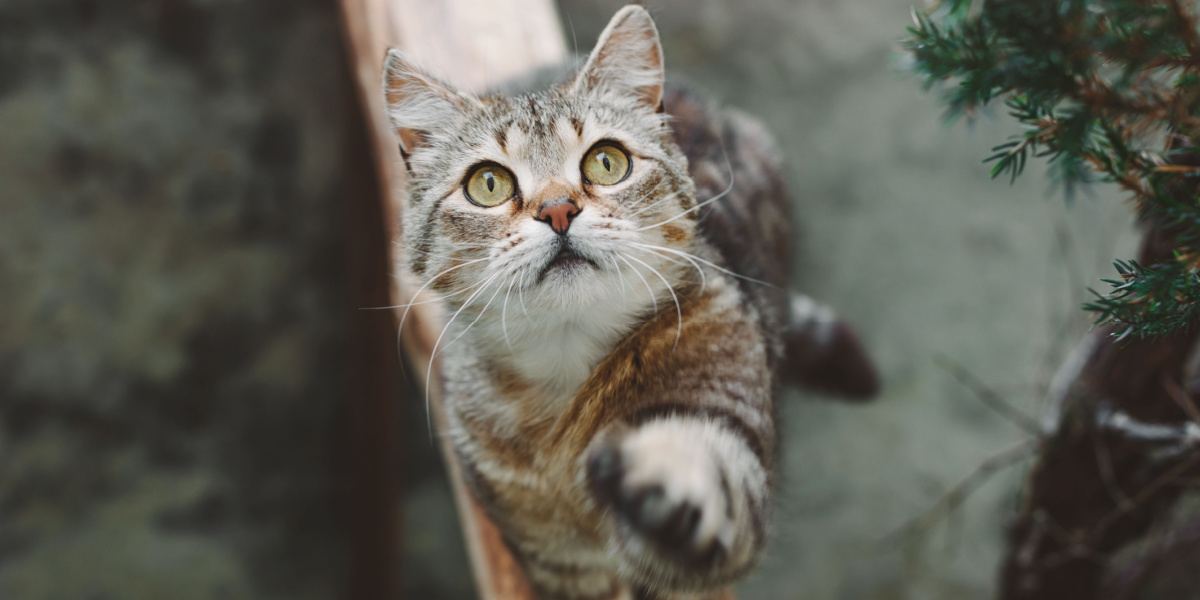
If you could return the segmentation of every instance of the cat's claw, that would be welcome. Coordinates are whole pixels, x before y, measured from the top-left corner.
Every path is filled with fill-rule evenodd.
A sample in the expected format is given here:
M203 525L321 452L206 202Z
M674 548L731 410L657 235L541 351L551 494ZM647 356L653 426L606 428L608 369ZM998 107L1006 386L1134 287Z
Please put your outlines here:
M728 485L720 467L710 454L696 448L693 440L685 439L669 427L643 427L617 440L609 439L593 448L587 460L587 479L598 503L614 513L620 526L645 541L652 551L685 567L706 568L718 562L724 555L733 535Z

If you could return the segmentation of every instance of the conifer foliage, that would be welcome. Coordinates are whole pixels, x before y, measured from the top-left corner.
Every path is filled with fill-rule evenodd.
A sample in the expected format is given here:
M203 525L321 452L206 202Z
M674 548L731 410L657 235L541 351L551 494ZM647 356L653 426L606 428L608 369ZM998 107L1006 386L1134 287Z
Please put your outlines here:
M971 114L985 106L1003 104L1016 123L1016 134L996 146L986 160L993 176L1013 180L1021 174L1030 158L1047 160L1052 177L1069 195L1085 184L1108 182L1128 191L1142 222L1169 232L1174 246L1167 259L1151 265L1119 259L1105 289L1084 306L1102 323L1110 323L1117 337L1152 337L1177 332L1200 319L1200 175L1200 35L1197 31L1196 6L1188 0L944 0L923 13L916 10L905 45L927 87L939 88L950 116Z

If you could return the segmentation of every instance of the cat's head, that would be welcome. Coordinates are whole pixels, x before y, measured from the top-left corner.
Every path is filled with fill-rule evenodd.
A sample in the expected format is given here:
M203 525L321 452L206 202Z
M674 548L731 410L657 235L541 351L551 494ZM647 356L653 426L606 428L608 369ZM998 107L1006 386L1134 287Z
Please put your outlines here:
M671 252L689 251L697 234L694 189L685 158L673 140L663 107L663 55L654 23L644 8L631 6L618 12L575 77L551 89L521 96L476 96L457 90L420 70L397 51L389 52L384 80L389 114L408 168L410 197L404 224L403 240L409 269L456 304L475 296L478 305L496 294L521 293L523 303L576 308L625 301L651 288L657 296L686 277L687 258Z

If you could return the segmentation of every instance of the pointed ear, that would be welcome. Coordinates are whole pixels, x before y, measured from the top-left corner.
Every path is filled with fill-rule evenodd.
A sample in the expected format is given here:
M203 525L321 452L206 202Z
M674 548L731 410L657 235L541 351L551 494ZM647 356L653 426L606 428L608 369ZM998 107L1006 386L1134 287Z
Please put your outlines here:
M586 94L601 90L610 90L618 93L635 95L641 102L653 109L659 108L663 96L664 66L662 51L656 27L648 12L642 6L628 5L617 12L603 32L584 66L579 73L573 85L574 92Z
M403 53L395 49L389 49L385 61L383 79L383 86L389 119L403 151L407 154L426 143L430 132L455 121L472 102L479 103L475 98L456 90L413 65Z

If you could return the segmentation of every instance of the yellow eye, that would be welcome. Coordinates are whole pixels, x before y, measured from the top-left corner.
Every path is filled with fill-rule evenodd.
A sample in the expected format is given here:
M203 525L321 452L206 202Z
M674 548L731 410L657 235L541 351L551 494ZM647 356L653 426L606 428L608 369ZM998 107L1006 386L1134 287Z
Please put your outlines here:
M583 176L590 183L602 185L612 185L624 180L631 170L631 158L625 150L611 142L602 142L591 149L584 158L581 168Z
M492 164L485 164L476 168L469 176L464 186L464 191L468 199L473 203L482 207L494 207L504 203L514 196L516 187L514 178L508 170L498 165Z

